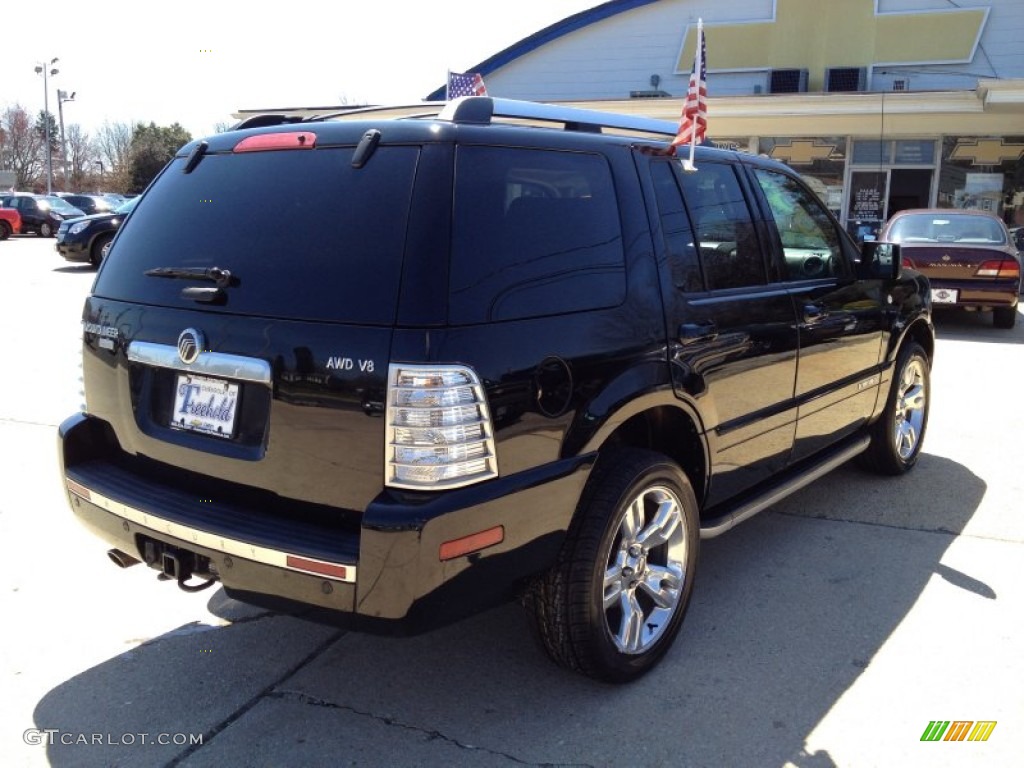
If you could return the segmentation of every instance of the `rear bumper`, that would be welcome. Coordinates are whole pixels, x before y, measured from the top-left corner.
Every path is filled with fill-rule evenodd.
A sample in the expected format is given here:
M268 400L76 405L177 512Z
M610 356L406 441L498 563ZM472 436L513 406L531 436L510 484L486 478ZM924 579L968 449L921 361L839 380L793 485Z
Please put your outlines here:
M109 545L144 561L146 541L157 542L207 558L227 594L253 604L307 615L365 631L413 633L454 621L514 596L525 580L550 566L561 547L572 513L588 475L593 457L567 459L490 482L438 494L401 494L384 491L362 512L359 527L334 525L323 520L271 518L259 509L237 506L229 500L198 500L187 489L169 486L126 470L93 419L79 414L64 421L59 430L62 471L71 509L81 522ZM447 542L500 527L502 540L484 549L441 561L441 546Z
M1018 303L1021 285L1020 280L992 282L979 284L979 281L956 281L928 278L932 290L957 290L957 301L953 303L932 302L933 311L947 308L968 308L985 310L1000 307L1014 307Z

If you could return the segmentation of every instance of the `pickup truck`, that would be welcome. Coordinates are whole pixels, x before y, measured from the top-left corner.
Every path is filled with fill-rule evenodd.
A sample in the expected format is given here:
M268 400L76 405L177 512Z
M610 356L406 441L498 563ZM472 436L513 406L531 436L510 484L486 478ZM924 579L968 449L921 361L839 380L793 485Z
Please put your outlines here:
M22 226L21 217L18 210L0 207L0 240L5 240L12 234L20 234Z

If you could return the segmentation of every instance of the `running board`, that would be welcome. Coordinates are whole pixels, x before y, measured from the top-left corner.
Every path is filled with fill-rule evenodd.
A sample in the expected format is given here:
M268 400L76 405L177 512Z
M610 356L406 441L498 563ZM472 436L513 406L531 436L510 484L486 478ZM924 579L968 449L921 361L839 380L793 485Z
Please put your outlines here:
M870 442L870 437L862 436L855 441L826 453L823 459L803 470L799 474L772 487L760 495L741 503L730 511L702 523L700 534L701 539L715 538L800 489L815 481L866 450Z

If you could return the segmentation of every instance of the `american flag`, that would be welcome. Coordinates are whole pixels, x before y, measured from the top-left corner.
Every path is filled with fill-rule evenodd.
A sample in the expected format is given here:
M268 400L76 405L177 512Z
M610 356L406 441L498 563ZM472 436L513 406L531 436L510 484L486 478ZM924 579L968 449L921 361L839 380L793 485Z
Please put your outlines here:
M487 96L487 90L482 77L479 73L462 73L448 72L447 96L449 100L464 96Z
M706 55L706 44L702 21L698 21L697 44L694 66L690 77L687 97L684 103L678 133L671 145L674 148L684 144L702 143L706 136L707 126L707 112Z

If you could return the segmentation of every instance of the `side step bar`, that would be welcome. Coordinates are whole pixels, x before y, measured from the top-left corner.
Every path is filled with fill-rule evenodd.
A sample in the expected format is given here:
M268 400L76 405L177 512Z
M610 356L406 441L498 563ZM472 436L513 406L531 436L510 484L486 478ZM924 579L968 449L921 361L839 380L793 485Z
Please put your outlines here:
M796 474L769 488L760 495L743 500L736 506L727 509L724 513L702 523L700 533L701 539L710 539L718 536L823 476L866 450L870 442L869 436L862 436L854 441L825 454L824 458L809 467L802 467Z

